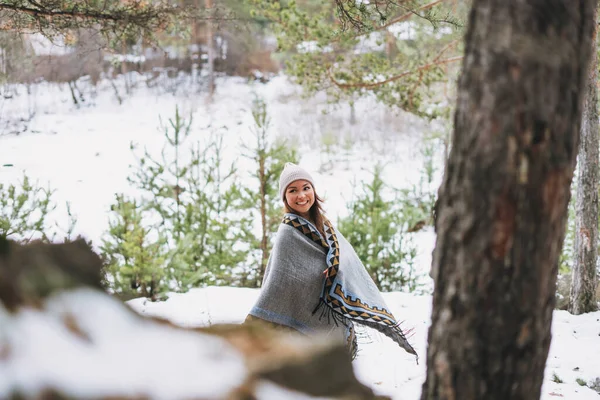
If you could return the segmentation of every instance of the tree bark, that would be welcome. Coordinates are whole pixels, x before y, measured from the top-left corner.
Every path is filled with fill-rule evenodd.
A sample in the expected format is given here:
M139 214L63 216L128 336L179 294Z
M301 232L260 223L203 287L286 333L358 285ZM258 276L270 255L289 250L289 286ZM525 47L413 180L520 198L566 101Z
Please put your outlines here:
M453 143L439 197L436 221L437 241L433 256L432 273L435 283L427 360L427 375L421 399L487 400L502 399L521 400L539 398L551 336L550 331L554 303L558 260L564 237L571 183L579 142L581 112L590 56L595 0L475 0L471 10L454 124Z
M597 311L598 307L596 297L596 273L598 249L598 191L599 167L598 169L600 143L599 139L598 104L598 67L597 54L594 50L590 65L586 93L586 99L583 111L580 148L579 153L575 226L575 258L572 273L572 283L569 302L569 312L576 314ZM596 32L593 33L594 49L597 43Z

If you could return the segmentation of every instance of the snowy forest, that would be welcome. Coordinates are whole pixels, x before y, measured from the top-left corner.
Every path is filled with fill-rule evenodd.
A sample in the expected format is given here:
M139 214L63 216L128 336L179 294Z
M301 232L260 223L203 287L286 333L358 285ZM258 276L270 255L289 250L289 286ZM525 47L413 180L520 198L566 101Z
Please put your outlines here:
M598 2L593 0L372 0L0 0L0 398L15 399L465 399L598 399L600 395L599 158ZM278 178L289 161L311 172L327 217L351 245L417 352L417 360L371 326L356 326L357 355L351 360L341 346L325 337L297 335L243 322L261 292L274 241L284 216Z

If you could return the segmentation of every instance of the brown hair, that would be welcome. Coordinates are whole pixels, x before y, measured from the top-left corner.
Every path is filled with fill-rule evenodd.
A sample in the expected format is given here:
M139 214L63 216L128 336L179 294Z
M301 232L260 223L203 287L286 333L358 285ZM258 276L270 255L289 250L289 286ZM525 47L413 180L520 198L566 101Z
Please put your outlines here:
M315 199L314 203L309 210L309 218L310 222L312 222L323 237L324 240L327 240L324 231L324 223L326 219L324 215L324 210L322 205L323 201L320 197L316 192L315 188L311 185L313 188ZM284 195L283 199L284 207L285 212L297 214L289 205Z

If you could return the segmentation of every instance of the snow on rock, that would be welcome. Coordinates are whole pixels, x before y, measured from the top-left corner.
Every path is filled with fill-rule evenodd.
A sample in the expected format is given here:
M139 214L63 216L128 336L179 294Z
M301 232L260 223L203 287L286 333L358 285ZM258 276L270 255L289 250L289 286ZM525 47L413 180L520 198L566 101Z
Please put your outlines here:
M50 297L40 310L28 308L11 315L1 308L0 342L0 398L7 398L12 393L19 393L30 398L50 389L74 398L90 398L120 396L136 397L140 396L160 399L175 398L219 398L245 381L247 373L242 355L223 339L210 335L190 332L141 318L126 307L119 301L93 289L79 289Z

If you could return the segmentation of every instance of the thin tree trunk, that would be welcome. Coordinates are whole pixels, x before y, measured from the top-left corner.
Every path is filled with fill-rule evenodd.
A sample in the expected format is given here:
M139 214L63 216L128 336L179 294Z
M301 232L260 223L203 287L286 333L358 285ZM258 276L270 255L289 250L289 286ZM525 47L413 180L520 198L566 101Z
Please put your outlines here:
M265 156L260 154L259 165L260 197L261 228L262 233L260 246L261 252L261 261L259 275L257 279L257 287L261 286L265 272L269 254L268 250L267 215L267 206L266 189L267 181L265 167Z
M191 25L192 30L191 35L192 43L191 62L191 70L190 72L193 79L193 84L196 84L198 81L198 70L200 59L199 42L198 38L199 36L199 25L198 21L195 17ZM200 10L200 0L195 0L195 7Z
M124 41L121 46L121 50L123 58L123 59L120 65L121 69L121 73L125 84L125 93L129 95L130 93L130 89L128 81L128 76L127 55L128 52L127 45Z
M576 215L575 224L575 257L572 274L572 283L569 306L569 311L575 315L598 310L596 298L596 280L598 233L598 188L599 170L598 166L600 141L599 142L598 101L598 63L596 50L594 51L590 65L586 93L586 99L583 111L577 183ZM596 46L596 32L594 32L594 49Z
M580 121L592 43L593 16L596 0L475 0L471 9L462 75L460 79L452 145L438 202L436 224L437 238L432 267L435 286L427 359L427 375L421 399L485 400L530 400L539 398L551 336L550 331L554 303L558 260L564 236L571 182L579 143Z
M396 37L393 33L386 29L385 34L385 49L386 55L389 61L392 62L397 55L398 53L397 41Z
M214 94L215 89L214 76L214 61L215 57L213 25L210 19L206 23L206 27L207 31L206 40L208 52L207 69L208 67L208 101L211 102ZM205 5L208 10L211 10L213 7L213 0L205 0Z
M119 105L122 105L123 101L122 97L120 95L117 87L115 83L115 80L112 76L109 80L113 89L115 93L115 95L118 101Z
M2 75L6 75L7 74L7 70L6 65L7 65L6 60L6 51L4 48L0 48L0 72Z
M68 84L74 105L78 107L79 106L79 102L75 93L75 85L74 81L68 81Z

